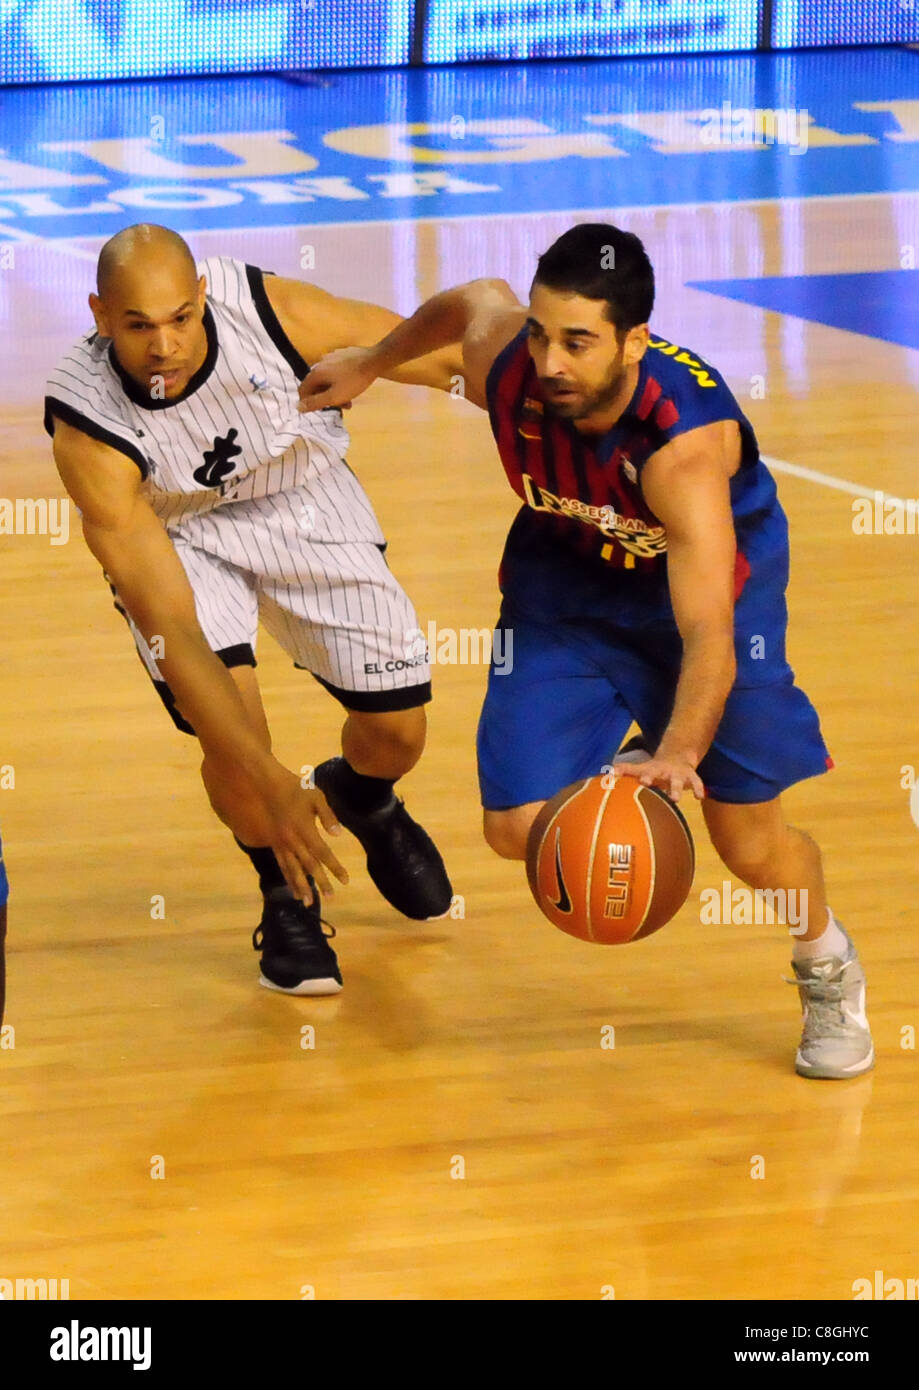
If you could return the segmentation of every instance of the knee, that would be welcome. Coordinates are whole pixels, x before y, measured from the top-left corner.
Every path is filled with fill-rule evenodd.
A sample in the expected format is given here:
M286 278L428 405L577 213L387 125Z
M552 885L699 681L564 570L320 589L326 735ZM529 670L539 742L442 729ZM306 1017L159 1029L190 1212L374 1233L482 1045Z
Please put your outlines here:
M770 882L769 865L772 861L767 857L757 859L751 856L748 851L719 848L715 846L720 858L727 869L735 878L752 888L771 886Z
M713 846L729 872L750 887L771 887L775 875L777 863L781 860L784 835L758 834L754 832L740 837L732 835L712 836Z
M538 808L528 807L499 812L484 812L483 831L486 842L493 851L502 858L520 861L525 860L529 833Z
M403 722L383 726L377 737L377 745L393 763L402 769L402 775L412 769L420 758L425 747L425 726Z
M357 714L352 711L347 719L342 740L343 752L350 762L371 775L399 778L415 767L424 749L426 732L426 718L423 706L411 710L373 714Z

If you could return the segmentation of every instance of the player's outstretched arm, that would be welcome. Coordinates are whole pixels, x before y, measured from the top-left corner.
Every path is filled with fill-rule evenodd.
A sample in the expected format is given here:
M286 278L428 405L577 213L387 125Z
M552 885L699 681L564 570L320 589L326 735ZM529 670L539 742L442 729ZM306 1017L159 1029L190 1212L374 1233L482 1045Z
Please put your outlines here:
M486 404L485 387L489 368L503 346L513 338L523 325L526 311L507 284L502 280L482 279L441 292L424 303L409 319L395 322L390 331L371 344L328 353L316 363L300 387L301 410L314 410L347 405L377 378L404 379L405 366L458 342L462 348L462 395L484 408ZM454 378L446 389L456 389Z
M120 599L149 644L157 637L157 660L183 714L194 728L204 753L238 794L228 814L218 813L245 844L272 846L293 889L303 897L311 897L305 873L313 873L320 887L329 888L324 865L344 883L348 876L316 829L316 817L327 830L337 823L321 793L302 790L299 779L274 759L259 732L252 726L233 678L210 647L198 623L192 589L170 538L142 491L139 469L126 456L56 419L53 455L64 484L81 514L83 533L90 549L117 590Z
M309 283L271 275L264 278L265 291L283 330L306 362L311 365L333 352L372 345L401 322L401 315L373 303L336 296ZM463 368L460 342L452 340L436 350L422 354L384 374L390 379L406 384L417 384L452 392Z

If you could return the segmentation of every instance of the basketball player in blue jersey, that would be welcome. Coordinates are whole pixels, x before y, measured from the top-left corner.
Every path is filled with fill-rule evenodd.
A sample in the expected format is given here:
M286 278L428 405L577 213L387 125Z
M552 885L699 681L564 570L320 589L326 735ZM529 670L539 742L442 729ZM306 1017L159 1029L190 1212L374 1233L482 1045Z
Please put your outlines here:
M333 834L344 824L364 845L370 877L390 903L411 919L430 919L448 912L453 894L439 851L394 793L394 783L414 766L422 752L431 680L426 656L406 643L419 624L411 604L386 564L384 539L369 501L345 460L348 438L338 410L308 417L298 412L298 389L311 361L340 346L372 342L400 320L396 314L219 256L197 266L185 242L170 229L144 224L120 231L102 248L91 306L97 328L74 346L48 380L45 419L61 478L80 512L85 539L104 570L148 672L178 727L199 739L204 755L201 773L214 811L230 827L258 873L265 906L252 942L261 952L261 984L291 994L335 993L342 977L322 926L318 888L331 892L330 873L345 883L348 877L316 824ZM275 760L254 669L258 622L345 707L341 755L317 766L312 788ZM393 372L392 379L449 389L461 364L458 345Z
M566 232L540 258L526 307L503 281L479 280L438 294L373 347L339 351L314 367L301 389L302 409L323 409L353 398L377 376L459 338L463 344L467 397L488 410L503 466L524 504L511 527L502 560L500 629L512 630L514 663L501 674L493 663L479 729L479 765L486 841L500 856L524 860L529 830L541 806L561 788L610 766L678 799L687 788L698 797L713 845L730 872L754 889L806 892L806 928L793 939L793 973L805 1020L795 1068L804 1077L848 1079L873 1066L873 1046L865 1011L865 978L853 943L827 906L820 851L809 835L785 823L780 793L831 765L813 705L795 684L785 653L788 534L773 480L761 460L753 430L716 368L648 328L655 293L652 267L638 237L609 225L585 223ZM634 719L642 732L644 752L614 755Z

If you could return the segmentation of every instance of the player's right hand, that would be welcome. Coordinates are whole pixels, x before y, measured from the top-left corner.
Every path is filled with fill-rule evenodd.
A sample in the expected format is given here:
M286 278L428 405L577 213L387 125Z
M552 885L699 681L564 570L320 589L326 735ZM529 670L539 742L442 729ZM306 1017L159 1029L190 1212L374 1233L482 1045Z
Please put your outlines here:
M334 895L329 872L343 884L348 884L348 875L320 833L320 827L331 835L341 834L341 827L320 790L303 786L299 778L272 758L270 767L259 775L257 782L230 769L215 774L212 762L207 782L207 788L214 811L243 844L252 847L271 847L293 893L308 905L313 899L307 876L312 875L320 892Z
M329 408L347 408L353 400L370 386L380 373L373 366L373 348L349 347L336 350L322 357L311 369L300 385L298 409L301 413Z
M341 828L323 793L317 789L304 789L295 774L289 774L291 781L275 802L276 826L275 838L269 840L282 871L295 895L307 904L312 901L312 892L306 876L312 875L320 891L331 897L334 891L326 869L343 884L349 883L348 874L319 832L319 826L331 835L341 835Z
M618 762L614 759L612 768L615 773L635 778L645 785L659 788L676 804L685 790L690 790L699 801L705 799L705 788L692 762L683 757L655 756L648 759L634 762Z

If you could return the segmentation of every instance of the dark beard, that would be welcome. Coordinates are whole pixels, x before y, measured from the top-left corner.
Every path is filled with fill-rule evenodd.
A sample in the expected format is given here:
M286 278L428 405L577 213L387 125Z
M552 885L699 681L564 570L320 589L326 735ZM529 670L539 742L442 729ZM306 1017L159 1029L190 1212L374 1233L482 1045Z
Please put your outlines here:
M623 368L601 389L584 397L578 402L555 402L552 397L549 381L540 379L540 383L543 388L545 407L547 411L561 418L580 420L606 409L619 393L626 378L626 369Z

